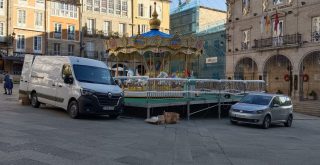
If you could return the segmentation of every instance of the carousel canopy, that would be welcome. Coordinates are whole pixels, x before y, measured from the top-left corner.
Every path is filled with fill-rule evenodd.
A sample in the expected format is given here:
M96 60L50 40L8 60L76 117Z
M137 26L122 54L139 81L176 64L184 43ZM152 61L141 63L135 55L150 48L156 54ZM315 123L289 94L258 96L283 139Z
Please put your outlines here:
M131 54L135 52L142 55L146 52L151 52L155 53L164 52L168 52L172 55L180 54L193 55L199 55L202 53L204 42L198 38L191 36L180 37L179 35L172 35L164 33L159 31L161 23L162 22L158 19L158 15L156 11L156 7L154 7L154 11L152 17L149 22L151 31L145 33L130 37L112 38L107 41L107 47L110 55L118 56L118 54Z
M147 38L151 37L155 37L168 38L172 38L173 36L169 34L164 33L160 31L157 29L153 29L148 32L141 34L142 37L147 37Z

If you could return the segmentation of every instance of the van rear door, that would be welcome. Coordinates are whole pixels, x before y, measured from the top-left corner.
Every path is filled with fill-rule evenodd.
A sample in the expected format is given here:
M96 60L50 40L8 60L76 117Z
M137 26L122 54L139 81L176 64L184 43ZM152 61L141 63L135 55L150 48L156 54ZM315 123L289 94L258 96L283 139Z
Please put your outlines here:
M33 61L34 59L34 55L25 55L24 60L22 72L20 81L19 94L19 98L28 97L28 87L30 82L30 78L31 74Z

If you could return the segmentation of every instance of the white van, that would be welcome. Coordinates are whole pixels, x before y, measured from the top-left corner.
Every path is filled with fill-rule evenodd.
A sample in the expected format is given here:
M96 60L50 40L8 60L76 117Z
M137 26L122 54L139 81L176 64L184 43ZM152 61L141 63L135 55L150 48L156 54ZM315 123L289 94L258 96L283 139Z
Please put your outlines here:
M19 99L29 99L33 108L38 108L42 104L47 104L66 109L71 118L76 118L83 114L108 115L112 118L117 118L122 111L124 104L124 95L122 90L114 81L106 64L100 61L85 58L68 56L42 56L26 55L23 66L20 84L19 95Z

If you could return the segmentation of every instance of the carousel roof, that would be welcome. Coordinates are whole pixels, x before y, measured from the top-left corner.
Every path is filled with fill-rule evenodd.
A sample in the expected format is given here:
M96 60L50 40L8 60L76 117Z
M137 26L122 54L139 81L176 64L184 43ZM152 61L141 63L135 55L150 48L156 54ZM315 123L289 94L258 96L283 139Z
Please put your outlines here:
M119 54L129 54L139 52L139 54L143 54L146 52L160 52L158 51L166 52L170 52L170 54L177 54L200 55L202 51L204 42L199 38L195 38L192 36L182 38L178 35L172 35L159 31L161 23L162 22L158 19L158 15L156 11L156 7L155 7L153 12L152 17L149 22L150 27L150 31L142 34L129 37L116 38L112 38L107 41L107 46L109 54L113 54L116 56ZM156 3L154 5L156 6Z
M173 36L169 34L165 33L162 32L157 29L151 29L150 31L145 33L141 34L141 36L149 38L150 37L158 37L158 36L162 38L172 38Z

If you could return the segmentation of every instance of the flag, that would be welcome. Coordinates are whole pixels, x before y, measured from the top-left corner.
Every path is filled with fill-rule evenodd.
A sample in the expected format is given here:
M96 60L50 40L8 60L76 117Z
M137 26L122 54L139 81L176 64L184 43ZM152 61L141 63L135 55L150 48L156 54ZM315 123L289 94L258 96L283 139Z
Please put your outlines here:
M262 15L261 20L261 33L264 33L265 31L265 23L266 19L265 21L266 17Z
M266 32L269 33L271 21L269 15L266 15L265 24Z
M276 11L275 20L274 27L274 31L277 32L279 23L279 16L277 12Z

